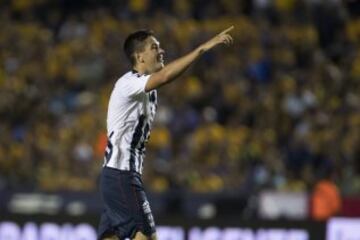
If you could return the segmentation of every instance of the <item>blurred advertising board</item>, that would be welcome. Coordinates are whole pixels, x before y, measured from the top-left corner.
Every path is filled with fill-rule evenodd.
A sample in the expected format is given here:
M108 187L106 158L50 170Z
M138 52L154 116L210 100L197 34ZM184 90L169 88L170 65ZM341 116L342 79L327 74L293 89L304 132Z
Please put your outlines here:
M314 224L314 223L302 221L259 221L255 220L243 221L235 218L229 219L200 220L175 218L163 218L158 221L157 233L159 240L315 240L324 239L325 231L325 224L321 223ZM13 215L9 216L0 216L0 240L96 240L96 229L98 218L94 216L69 217L65 216L30 216Z
M264 191L259 194L259 209L258 207L259 215L264 219L276 219L283 218L300 220L308 218L308 213L309 205L308 207L309 202L307 193L303 192L290 192L268 191Z
M328 221L327 226L326 236L326 240L360 240L360 218L333 218Z

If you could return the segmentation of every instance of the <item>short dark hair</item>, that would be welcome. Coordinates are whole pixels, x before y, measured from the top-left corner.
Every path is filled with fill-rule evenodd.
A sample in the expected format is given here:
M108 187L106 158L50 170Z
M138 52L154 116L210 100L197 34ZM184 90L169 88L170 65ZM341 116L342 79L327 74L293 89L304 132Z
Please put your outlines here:
M153 31L151 30L140 30L130 34L126 39L123 46L124 51L127 57L130 61L133 66L136 62L134 55L135 52L143 50L144 46L144 43L147 38L154 35Z

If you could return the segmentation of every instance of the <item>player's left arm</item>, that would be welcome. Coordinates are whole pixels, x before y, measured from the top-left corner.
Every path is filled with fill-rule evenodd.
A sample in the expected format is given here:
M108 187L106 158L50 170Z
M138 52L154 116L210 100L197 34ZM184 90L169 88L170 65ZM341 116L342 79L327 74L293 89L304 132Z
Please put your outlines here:
M228 33L235 27L231 26L214 37L201 45L189 53L175 60L167 65L160 71L152 74L146 84L145 89L146 92L150 91L170 82L177 78L180 75L197 59L203 54L209 50L220 44L230 45L233 41L232 36Z

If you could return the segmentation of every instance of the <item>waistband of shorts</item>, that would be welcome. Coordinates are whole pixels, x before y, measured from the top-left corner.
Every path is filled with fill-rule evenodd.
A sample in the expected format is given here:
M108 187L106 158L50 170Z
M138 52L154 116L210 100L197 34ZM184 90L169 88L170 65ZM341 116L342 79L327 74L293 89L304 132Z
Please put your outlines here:
M106 166L104 168L103 166L103 171L106 171L118 174L128 175L141 177L141 174L135 171L125 170L123 170L119 169Z

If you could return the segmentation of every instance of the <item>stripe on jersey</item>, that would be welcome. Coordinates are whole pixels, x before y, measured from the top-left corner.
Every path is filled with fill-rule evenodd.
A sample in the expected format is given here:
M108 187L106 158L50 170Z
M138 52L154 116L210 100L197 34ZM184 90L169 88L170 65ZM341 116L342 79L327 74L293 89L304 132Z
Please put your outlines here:
M111 158L113 150L113 145L111 141L112 140L110 140L114 133L114 131L112 131L108 137L107 144L104 155L104 165L105 167Z
M132 171L136 171L136 167L135 163L136 159L136 149L140 141L143 134L143 128L145 121L145 115L140 115L138 121L138 123L136 127L133 135L132 138L130 152L130 160L129 158L130 170ZM139 157L141 157L140 155Z

